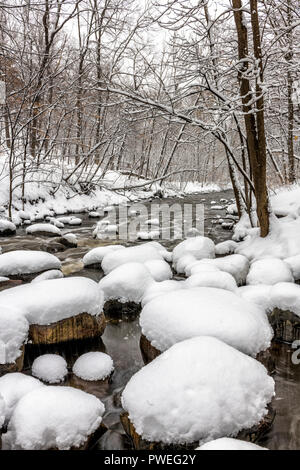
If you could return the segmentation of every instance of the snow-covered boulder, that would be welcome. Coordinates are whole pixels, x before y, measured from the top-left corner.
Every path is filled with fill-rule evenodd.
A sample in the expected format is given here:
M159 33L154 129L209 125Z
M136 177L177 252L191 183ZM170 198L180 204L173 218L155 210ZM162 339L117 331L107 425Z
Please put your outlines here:
M28 235L54 237L59 236L61 236L61 230L57 227L55 225L43 223L38 223L40 224L35 224L31 225L26 228L26 232Z
M160 249L159 251L155 244L154 246L151 241L150 243L143 244L136 246L126 248L120 251L119 250L110 252L105 255L102 261L102 268L105 274L109 273L119 266L128 263L136 262L143 263L150 260L160 260L164 259Z
M98 284L90 279L82 277L72 277L60 279L46 280L17 287L0 292L0 304L7 305L16 308L22 308L26 317L30 324L29 338L36 343L52 343L101 335L105 327L105 320L102 312L104 300L102 291L99 288ZM73 317L77 317L75 321Z
M110 245L106 246L102 246L94 248L87 253L83 258L83 262L85 267L94 265L98 265L101 266L102 261L105 255L114 251L120 250L121 249L125 249L125 247L121 245Z
M220 451L228 450L231 451L251 451L251 450L255 451L259 450L260 451L269 450L250 442L243 441L238 439L224 437L206 443L199 447L194 450Z
M112 300L117 300L122 303L129 302L134 302L138 305L141 301L144 293L147 287L152 284L154 280L149 270L141 263L127 263L119 266L112 271L100 280L99 286L104 293L104 297L105 301ZM122 254L125 250L120 251Z
M186 339L198 336L213 336L243 352L255 357L259 352L268 349L273 333L264 311L257 306L242 299L234 293L224 290L211 288L199 287L197 288L176 290L154 298L143 307L140 318L142 333L155 349L163 352L174 344Z
M240 287L236 293L246 300L246 301L254 303L263 308L266 313L272 309L272 305L270 292L271 286L269 285L260 284L258 285L254 285L244 286Z
M203 271L203 264L209 265L219 269L232 275L235 279L238 285L242 285L245 284L250 265L248 259L242 255L234 254L227 256L223 257L214 259L204 259L196 263L191 264L187 266L185 271L187 276L195 274L200 271Z
M207 258L215 258L215 246L212 240L206 237L199 236L195 237L189 238L180 243L174 248L173 253L173 265L175 269L178 273L184 273L184 267L182 264L182 260L185 258L187 261L188 257L190 262Z
M224 256L229 255L234 253L236 248L238 247L238 243L232 240L228 240L217 244L215 247L217 257L218 256Z
M56 279L60 279L64 277L63 273L59 270L48 270L50 271L46 271L39 275L34 278L31 282L33 283L40 282L46 280Z
M185 281L186 287L209 287L223 289L228 290L233 292L237 290L238 287L234 278L232 275L226 272L218 271L220 272L208 271L209 272L202 271L204 272L199 272L191 276Z
M9 221L5 219L0 219L0 236L4 237L6 236L15 235L16 233L16 225L12 222Z
M274 380L268 376L266 369L261 363L215 338L202 336L190 339L176 344L139 371L130 380L122 393L122 404L137 434L147 441L168 444L186 444L200 441L200 445L204 442L229 435L235 436L242 430L250 428L260 422L267 413L267 406L274 394Z
M169 280L173 277L172 271L169 265L166 261L162 260L156 260L158 259L154 260L149 260L144 263L144 265L150 272L155 281L159 282L167 280Z
M160 282L155 282L149 285L146 289L143 296L142 301L142 306L147 305L145 304L149 302L154 298L168 293L186 287L186 285L184 281L171 280L168 280Z
M77 217L71 217L68 222L68 225L73 226L78 226L82 224L82 219L81 219Z
M16 279L23 279L28 280L35 275L50 270L60 270L61 266L60 260L55 256L49 253L40 251L32 251L16 250L0 255L0 275Z
M89 218L99 218L101 217L101 213L96 211L92 211L90 212L89 213Z
M25 317L21 308L17 308L4 304L0 304L0 372L4 372L22 370L24 357L24 346L27 339L29 328L29 324Z
M288 264L281 260L276 258L268 258L255 261L251 264L249 272L246 279L246 285L254 285L263 284L272 285L276 284L280 282L294 282L294 278L291 270Z
M111 376L113 372L114 368L113 360L109 355L102 352L92 352L86 353L80 356L75 362L73 368L73 373L78 377L84 380L89 381L95 381L104 380Z
M45 354L40 356L35 359L32 365L32 375L37 378L41 380L50 384L54 384L62 382L65 378L68 373L67 364L64 358L56 354Z
M64 234L58 241L62 244L68 248L76 248L78 245L78 241L76 235L71 233L66 233L68 234Z
M100 427L104 410L104 406L100 400L92 395L70 387L45 386L28 393L20 399L12 414L3 442L5 449L40 450L54 449L65 450L73 448L85 448L88 444L88 440L96 430Z
M282 282L284 283L279 283L271 287L270 292L270 296L272 307L284 311L291 312L300 318L300 286L296 284Z
M158 230L154 230L150 231L139 231L137 234L137 239L140 240L152 240L159 239L160 235L160 231Z
M6 374L0 378L0 393L4 400L6 405L5 414L5 421L8 422L15 407L21 398L35 389L40 388L45 385L37 379L27 375L18 372Z
M287 265L288 265L292 272L293 278L294 276L295 281L299 281L300 279L300 254L295 256L289 257L284 260Z

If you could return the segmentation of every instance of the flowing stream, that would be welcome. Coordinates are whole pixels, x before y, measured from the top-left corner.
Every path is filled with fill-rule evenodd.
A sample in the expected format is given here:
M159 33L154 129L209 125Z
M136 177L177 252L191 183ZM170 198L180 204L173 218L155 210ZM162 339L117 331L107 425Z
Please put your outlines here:
M112 321L108 322L105 332L101 339L72 344L62 350L59 346L47 347L30 347L25 359L25 372L29 374L32 362L35 357L46 352L57 352L66 358L70 370L77 357L84 352L99 350L107 352L114 359L115 369L111 382L107 384L78 381L77 385L87 392L94 394L104 402L106 410L103 423L108 427L108 431L103 435L94 448L112 450L131 448L130 443L125 434L119 419L121 408L120 396L123 388L133 374L141 368L143 364L139 346L140 330L138 319L131 321ZM274 376L276 383L276 395L273 405L276 411L276 417L272 428L259 444L272 449L300 449L300 365L293 365L291 358L292 350L290 345L273 341L271 353L276 365L276 372ZM92 239L92 232L97 220L88 218L88 214L77 214L84 221L80 227L69 227L62 230L63 233L75 233L78 239L78 247L56 252L55 243L48 239L28 236L23 228L18 229L17 236L1 239L0 244L5 252L19 249L48 250L55 253L63 263L63 271L66 276L85 276L99 282L101 276L100 270L90 269L84 269L81 260L84 254L92 248L112 242L104 242ZM221 225L215 223L218 217L225 217L225 210L213 209L213 200L219 207L221 199L230 200L233 196L231 190L218 193L201 194L175 199L166 199L154 202L187 204L192 202L205 204L205 235L213 239L217 243L231 238L231 232L223 229ZM171 250L179 241L166 241L161 243ZM65 383L72 385L73 378L71 372Z

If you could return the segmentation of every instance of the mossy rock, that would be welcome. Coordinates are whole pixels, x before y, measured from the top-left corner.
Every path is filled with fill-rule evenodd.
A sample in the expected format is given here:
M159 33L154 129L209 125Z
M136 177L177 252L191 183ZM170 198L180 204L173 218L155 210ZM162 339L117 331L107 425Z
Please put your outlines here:
M23 345L21 349L21 354L16 360L14 363L0 364L0 376L4 375L11 372L20 372L23 370L24 360L25 349L25 345Z
M29 338L33 344L51 344L65 342L75 340L79 340L101 336L104 332L106 324L103 313L97 316L91 315L87 313L81 313L81 314L61 320L57 322L47 325L31 324L29 330Z

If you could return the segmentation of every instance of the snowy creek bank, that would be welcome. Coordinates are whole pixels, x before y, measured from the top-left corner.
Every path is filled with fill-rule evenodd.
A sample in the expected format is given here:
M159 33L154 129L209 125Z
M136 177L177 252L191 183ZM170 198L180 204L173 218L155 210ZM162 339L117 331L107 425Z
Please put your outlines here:
M122 315L118 310L120 306L117 299L110 299L109 318L103 336L76 341L69 341L63 344L27 344L23 372L31 376L33 362L43 354L58 354L66 359L68 374L63 380L63 385L69 385L94 395L101 400L105 407L102 423L108 429L94 444L94 448L114 450L128 448L132 448L132 443L125 432L119 416L123 411L121 400L121 393L133 375L141 369L144 364L140 347L141 330L138 317L130 314L134 308L140 309L139 298L134 298L133 306L128 302L128 315ZM102 270L92 264L85 267L82 260L88 251L97 247L120 243L125 246L140 245L146 241L117 241L93 239L92 234L95 220L86 213L75 215L83 222L79 225L67 226L60 229L62 237L70 233L76 236L77 246L70 247L62 244L60 238L43 236L39 229L34 235L26 233L26 227L19 227L15 236L1 239L1 245L4 253L22 249L51 252L60 260L62 266L50 266L53 271L60 269L65 277L82 276L98 282L104 275ZM300 380L300 374L293 370L288 373L281 365L277 371L277 361L282 364L289 354L285 344L273 342L270 349L271 362L276 364L275 382L279 384L279 391L272 403L280 419L275 418L272 429L258 443L270 449L285 448L300 448L300 435L294 422L294 409L290 402L291 398L290 387L293 383L293 400L296 408L300 397L297 386ZM166 199L161 202L182 204L191 202L205 203L205 235L211 238L216 244L231 239L232 233L219 222L225 220L226 212L221 200L231 201L232 193L228 191L219 193L193 195L180 199ZM86 380L74 373L74 365L79 357L92 351L106 353L113 359L114 369L104 380ZM239 279L235 272L235 267L230 266L218 279L222 284L222 289L236 290ZM201 266L193 267L180 263L189 270L197 270L189 277L189 282L197 286L200 279L202 285ZM167 273L164 282L171 283L184 280L181 270L175 265L173 280L169 281ZM178 241L169 240L161 243L170 251L177 245ZM217 266L206 267L204 271L219 272ZM149 287L148 295L152 297L155 286L163 283L158 283ZM232 343L238 350L236 335L233 331ZM259 343L256 350L248 351L254 355L261 349ZM256 338L255 330L257 326L253 325L253 334ZM226 342L230 344L231 339L226 338ZM155 262L163 262L158 258ZM245 334L240 330L239 335ZM116 272L120 267L111 272ZM179 340L185 340L184 336Z

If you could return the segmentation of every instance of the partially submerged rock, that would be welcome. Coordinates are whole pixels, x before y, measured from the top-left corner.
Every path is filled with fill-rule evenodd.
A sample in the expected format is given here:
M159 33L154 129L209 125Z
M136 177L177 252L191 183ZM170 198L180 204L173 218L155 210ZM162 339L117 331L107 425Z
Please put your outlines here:
M3 441L6 449L17 450L54 450L87 449L91 443L91 438L101 427L102 418L104 411L104 404L94 396L77 389L66 387L45 386L26 394L18 403L13 412Z
M75 277L41 281L37 283L32 283L4 291L0 293L0 304L9 304L16 307L21 306L25 316L30 324L29 334L29 338L32 342L50 344L54 343L87 338L99 336L103 334L105 327L105 319L103 313L103 294L99 288L97 283L87 278Z
M0 237L2 237L11 236L16 234L16 225L8 220L4 219L0 219Z
M61 270L61 262L57 257L49 253L42 251L34 251L16 250L0 255L0 275L8 277L14 280L22 280L29 283L33 278L42 273L49 270Z
M114 366L112 358L109 355L102 352L91 352L84 354L77 359L73 366L73 373L78 377L86 381L102 381L110 378L114 370Z
M39 224L35 224L31 225L26 228L26 233L29 235L37 236L54 237L61 236L61 232L59 228L52 224L40 223Z
M140 320L143 336L159 351L165 351L173 345L181 341L198 336L212 336L221 340L239 350L254 357L261 351L265 350L269 347L273 334L265 312L256 305L246 301L230 291L219 289L199 287L188 289L178 289L154 298L145 304L141 313ZM143 352L147 355L148 346Z
M268 413L267 405L271 402L274 392L274 382L261 363L214 338L203 336L180 342L173 346L135 374L127 384L122 395L122 404L125 411L122 422L126 431L132 438L136 448L143 448L144 443L148 449L153 449L157 445L193 445L197 442L203 443L210 440L229 435L236 436L243 430L250 430L264 421Z

